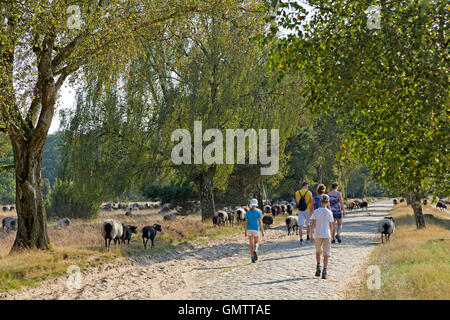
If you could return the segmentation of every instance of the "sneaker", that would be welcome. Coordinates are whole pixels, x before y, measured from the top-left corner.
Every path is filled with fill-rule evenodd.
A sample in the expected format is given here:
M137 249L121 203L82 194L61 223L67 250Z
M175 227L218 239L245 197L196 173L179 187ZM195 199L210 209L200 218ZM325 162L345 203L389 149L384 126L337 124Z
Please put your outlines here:
M340 244L342 242L341 237L338 235L336 235L336 238Z
M257 261L253 258L255 257L251 257L251 262L254 263Z
M320 277L321 273L321 271L320 266L317 266L315 275L316 277Z
M300 239L300 244L303 245L303 239Z
M311 240L310 239L309 234L306 239L307 242Z
M257 261L258 259L258 257L256 251L254 253L254 260Z
M327 271L325 268L322 273L322 279L327 279Z
M335 239L333 239L331 243L335 243Z

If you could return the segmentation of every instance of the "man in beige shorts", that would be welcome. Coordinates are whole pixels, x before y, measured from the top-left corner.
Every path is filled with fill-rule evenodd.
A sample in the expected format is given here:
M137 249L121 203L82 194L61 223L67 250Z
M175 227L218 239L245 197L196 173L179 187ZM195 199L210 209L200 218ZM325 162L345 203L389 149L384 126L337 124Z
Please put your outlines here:
M323 252L324 260L324 268L322 274L322 279L327 279L327 270L328 260L330 256L330 244L333 232L334 224L334 218L332 213L327 207L329 200L329 196L325 194L322 194L320 199L321 207L315 210L314 211L311 217L312 225L311 227L314 232L314 236L311 236L311 243L315 237L316 256L317 266L315 276L321 276L320 261L320 257Z

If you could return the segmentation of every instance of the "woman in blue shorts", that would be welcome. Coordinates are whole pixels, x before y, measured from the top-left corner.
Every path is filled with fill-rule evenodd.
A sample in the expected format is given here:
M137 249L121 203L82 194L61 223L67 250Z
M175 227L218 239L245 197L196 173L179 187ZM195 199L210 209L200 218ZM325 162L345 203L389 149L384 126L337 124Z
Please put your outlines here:
M258 203L257 199L252 199L250 202L250 209L246 212L245 217L245 236L249 238L249 244L251 259L252 263L254 263L258 260L257 254L259 243L259 231L261 228L261 235L264 236L263 224L262 221L262 213L257 209Z

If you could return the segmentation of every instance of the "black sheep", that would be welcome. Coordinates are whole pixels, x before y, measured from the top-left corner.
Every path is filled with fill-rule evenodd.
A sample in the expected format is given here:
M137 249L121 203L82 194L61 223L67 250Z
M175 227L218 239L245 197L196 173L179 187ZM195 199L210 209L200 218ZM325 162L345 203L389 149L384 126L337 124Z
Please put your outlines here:
M233 226L234 224L234 222L235 216L233 212L228 212L228 220L230 225Z
M366 201L364 201L360 203L360 207L361 209L366 208L367 211L368 209L368 202Z
M152 225L154 226L145 226L142 230L142 237L145 250L146 249L149 238L151 241L151 247L155 246L154 245L154 240L157 233L158 232L162 232L162 230L161 225L157 224Z
M274 224L273 223L273 217L269 215L264 215L262 219L262 221L264 225L264 226L268 226L270 229L270 225Z
M126 225L128 226L123 225L123 233L121 239L123 245L126 242L124 241L128 241L128 246L130 243L130 241L133 233L137 233L137 226Z
M440 200L438 203L437 201L436 208L437 210L438 208L442 210L443 210L447 209L447 205Z

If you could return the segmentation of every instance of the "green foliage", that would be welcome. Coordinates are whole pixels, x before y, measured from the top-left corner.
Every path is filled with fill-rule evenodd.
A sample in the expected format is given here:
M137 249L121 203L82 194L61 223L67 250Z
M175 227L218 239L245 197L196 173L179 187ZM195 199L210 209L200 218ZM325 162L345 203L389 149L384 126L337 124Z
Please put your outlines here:
M60 145L62 141L61 132L56 132L56 133L48 135L44 148L42 156L42 177L48 179L52 187L57 176L57 171L59 167L59 162L61 157L59 149L60 149Z
M6 203L10 204L15 202L15 178L14 169L0 172L0 203ZM12 164L14 159L9 139L7 135L0 133L0 167Z
M304 1L316 9L310 13L291 2L279 3L278 17L280 25L292 31L291 35L278 41L279 46L272 56L273 65L282 70L299 69L305 73L307 106L326 111L335 110L345 124L346 138L343 144L343 156L362 159L377 180L393 191L400 192L423 190L433 190L447 194L450 190L448 167L450 163L448 144L450 136L448 117L449 92L448 81L449 58L448 43L448 7L443 1L429 1L425 6L423 1L381 2L381 29L368 29L366 9L370 5L365 1ZM273 32L268 39L276 37ZM306 24L305 15L310 18Z
M48 207L46 208L47 214L49 218L65 217L74 218L96 218L100 212L101 200L97 197L79 193L76 186L73 181L56 179L53 191L50 195Z
M277 73L271 72L268 62L267 50L260 48L252 38L263 32L263 21L255 9L259 7L257 1L247 3L253 10L244 10L239 1L230 1L227 6L219 2L211 4L212 11L190 17L187 26L174 26L169 30L176 34L182 31L184 37L174 37L161 43L149 43L145 57L134 61L129 70L123 74L120 82L106 85L101 78L91 79L80 93L76 111L66 111L62 126L70 137L68 142L80 150L80 154L70 151L69 157L77 176L97 180L96 190L100 190L104 197L120 196L146 181L152 181L156 184L165 185L169 183L181 185L187 181L192 181L210 169L214 168L213 187L216 192L224 192L232 183L228 180L233 173L241 172L234 165L220 164L185 165L175 166L171 161L171 150L175 143L171 139L172 130L182 128L192 133L195 120L202 120L203 128L236 129L269 129L276 128L280 130L280 161L285 161L284 147L288 138L294 131L301 116L302 101L299 94L302 84L300 73L293 73L291 78L279 80ZM249 191L264 179L260 177L259 166L255 165L247 174L254 174L248 180Z
M143 188L143 194L145 197L155 201L159 200L162 204L166 203L170 203L174 205L181 206L186 206L188 202L196 198L197 194L195 190L191 187L190 183L186 182L180 185L173 184L165 185L149 185Z
M51 186L49 179L45 178L42 179L43 198L45 204L47 207L50 203L50 196L52 191Z

